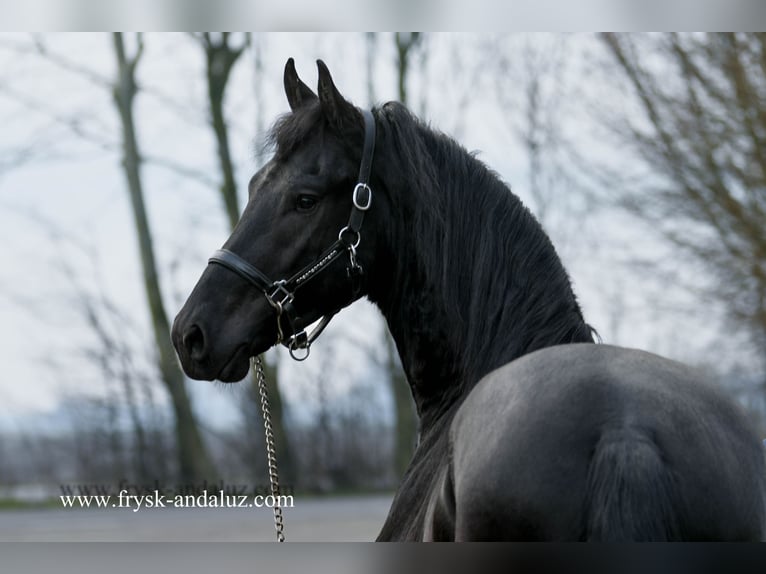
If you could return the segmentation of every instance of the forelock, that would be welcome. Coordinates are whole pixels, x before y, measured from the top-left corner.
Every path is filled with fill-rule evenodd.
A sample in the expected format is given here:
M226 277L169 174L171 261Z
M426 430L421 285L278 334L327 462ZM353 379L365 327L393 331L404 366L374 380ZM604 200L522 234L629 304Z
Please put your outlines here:
M312 102L294 111L280 116L275 122L268 134L266 140L268 147L273 150L277 159L284 158L296 149L306 139L309 134L322 120L321 108L318 102Z

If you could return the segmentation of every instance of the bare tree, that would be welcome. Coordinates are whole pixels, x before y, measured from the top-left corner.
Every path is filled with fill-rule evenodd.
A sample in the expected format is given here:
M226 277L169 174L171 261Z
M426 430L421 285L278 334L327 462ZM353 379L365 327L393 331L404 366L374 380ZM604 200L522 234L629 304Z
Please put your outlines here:
M402 476L409 465L417 441L418 421L409 384L401 364L396 346L390 334L386 331L385 338L386 356L385 369L388 375L393 393L394 405L396 417L395 426L394 467L397 477Z
M367 80L366 78L367 90L367 103L370 108L374 105L376 101L374 76L376 68L375 64L379 45L378 40L377 33L368 31L365 35L365 43L366 47L365 54Z
M522 46L512 54L505 50L501 51L498 58L499 70L496 79L500 102L507 111L505 117L514 136L518 138L525 149L528 162L528 180L527 191L533 203L532 209L544 225L549 211L553 204L558 188L547 176L556 170L556 166L550 164L549 158L554 157L560 135L557 128L556 115L560 108L557 98L560 92L555 86L560 80L560 69L563 64L564 51L538 48L525 38ZM517 94L521 96L521 102L515 102Z
M410 75L412 60L423 46L424 34L416 32L408 33L400 33L398 32L394 34L394 39L397 59L396 64L398 92L398 100L406 105L408 104L408 82Z
M219 159L219 164L223 180L220 189L230 227L234 227L239 219L239 205L235 180L234 165L231 155L228 126L224 113L224 98L232 70L247 47L247 36L238 45L232 46L230 33L212 34L207 32L193 35L204 49L206 65L206 80L211 124L215 137Z
M401 476L408 466L415 448L417 439L417 419L413 405L413 400L408 382L398 358L397 350L389 332L387 330L385 334L388 357L386 364L394 400L395 416L395 431L394 468L397 476ZM408 106L408 81L410 77L411 65L414 57L423 46L424 34L418 33L394 33L394 40L397 58L396 62L398 97L401 103Z
M139 36L137 42L138 50L132 57L126 56L122 36L114 36L115 47L121 42L123 63L117 62L120 67L120 79L113 91L124 130L122 145L118 145L102 134L110 131L93 129L91 117L87 123L78 118L54 114L44 103L4 85L0 85L4 94L25 106L50 117L55 125L62 126L78 137L94 143L108 152L123 152L123 166L128 180L134 216L139 234L140 251L155 338L169 342L168 338L161 334L168 319L160 296L159 282L143 199L139 166L148 163L168 169L183 177L188 177L219 189L229 224L233 227L239 216L239 207L234 164L231 153L229 127L224 115L224 99L232 70L243 52L251 43L252 38L248 33L240 44L234 45L229 34L203 34L195 36L204 49L206 57L206 75L209 100L210 123L217 145L221 178L220 185L212 178L198 170L166 158L150 156L139 152L132 114L133 100L139 91L135 78L135 70L143 52L143 38ZM5 42L0 45L21 55L36 56L44 58L64 71L75 74L100 87L112 88L112 80L56 51L49 50L42 37L34 37L30 44ZM281 397L278 390L276 364L267 361L266 366L272 403L277 451L286 475L290 474L291 460L286 433L284 429ZM141 86L140 91L149 95L188 121L188 111L156 88ZM163 378L176 367L173 353L160 346L158 361ZM184 386L181 391L171 393L175 410L186 420L193 413L183 405L188 402ZM193 453L196 449L195 441L201 449L204 443L188 436L185 440ZM260 56L256 55L256 67L260 68ZM166 359L173 356L173 365ZM188 471L181 471L188 477Z
M171 398L176 421L176 437L178 445L180 474L184 480L197 480L214 476L209 457L199 432L185 385L185 379L178 365L171 341L169 324L162 297L153 244L144 199L144 194L140 170L141 161L134 117L134 102L138 91L135 76L144 48L142 35L136 35L136 47L132 55L128 55L122 33L113 33L113 43L118 75L113 94L122 130L123 166L137 233L145 288L158 355L157 359L162 380Z
M232 71L244 52L249 47L254 53L255 86L259 92L262 68L259 43L255 41L251 34L245 34L236 46L229 33L213 34L207 32L194 35L204 51L206 64L206 79L211 125L217 146L222 180L220 191L230 227L233 230L240 216L234 161L232 157L230 141L229 126L224 113L224 102ZM284 427L283 403L278 384L278 370L275 362L263 360L270 400L271 413L276 452L284 480L288 482L293 479L294 467L287 433ZM259 401L256 377L252 372L249 382L254 388L244 396L244 400ZM256 413L257 409L245 408L247 417ZM256 108L261 105L261 101L255 101ZM260 113L257 121L261 121Z
M265 135L265 116L263 102L264 99L263 94L264 80L263 55L266 43L262 34L256 34L248 33L248 42L251 47L253 62L253 94L256 115L255 120L255 127L256 137L261 138ZM255 165L256 169L260 169L264 164L267 150L265 145L259 144L256 149L255 160Z
M131 478L148 485L152 480L163 481L168 477L167 459L170 453L166 444L163 418L158 415L152 388L152 375L141 368L135 355L137 351L125 335L130 331L139 332L130 316L119 308L100 283L90 289L79 283L70 267L66 266L65 271L75 289L76 302L95 338L95 343L84 350L87 358L100 369L107 392L102 408L107 414L106 419L110 425L126 417L126 425L118 425L112 428L114 452L121 454L120 465L114 467L109 478L116 479ZM103 429L93 428L87 432L101 433ZM151 356L145 362L151 364Z
M152 345L135 344L146 338L143 330L129 311L120 308L119 302L110 296L99 271L102 267L95 247L57 223L37 213L14 210L34 227L48 236L57 253L50 258L49 271L60 276L65 281L53 281L55 285L65 284L70 292L56 305L70 310L83 322L90 335L88 342L67 343L64 348L53 350L47 347L35 360L48 367L57 380L70 378L79 383L90 369L71 368L70 360L83 360L95 370L101 392L96 398L85 392L66 392L62 410L71 421L72 435L60 437L58 460L66 459L74 463L51 468L53 475L38 478L63 480L65 476L79 480L135 480L147 484L156 481L164 482L172 473L173 445L166 408L158 408L156 400L156 353ZM9 294L17 307L25 309L30 316L51 324L44 307L49 296L36 294L29 297ZM39 431L25 438L28 444L46 441ZM86 257L88 266L74 264L73 254ZM71 321L65 318L66 329L71 328ZM14 468L22 468L14 461Z
M264 354L263 359L264 371L269 399L276 455L279 462L282 479L285 484L289 485L294 484L297 479L296 472L296 456L286 428L284 402L279 385L279 374L277 356L272 351L271 356ZM256 132L259 138L264 133L264 126L263 95L262 91L263 79L263 61L262 57L264 46L262 38L248 34L248 42L253 53L254 92L256 115ZM251 375L251 389L247 396L254 401L260 402L255 373ZM264 150L261 145L256 153L256 167L261 168L264 162Z
M645 177L620 197L621 205L653 224L654 228L706 272L710 280L703 294L723 304L733 325L749 332L757 350L766 348L766 164L766 34L738 34L650 35L644 36L605 34L600 37L616 69L643 114L639 118L626 114L610 124L615 134L644 169Z
M526 181L513 181L515 190L522 195L537 218L559 245L567 246L569 233L581 234L582 219L591 211L590 199L592 182L583 177L577 167L583 162L578 153L579 142L572 140L571 133L573 109L579 109L573 102L581 99L578 87L568 80L578 70L573 52L574 41L567 36L511 35L491 39L485 46L487 67L493 71L490 77L500 106L501 123L512 142L520 146L522 152L512 159L517 165L524 166L527 176Z
M296 423L294 434L298 465L301 471L300 488L322 492L337 490L390 488L396 481L391 464L394 436L382 408L383 396L376 391L377 375L368 380L357 380L349 390L338 393L332 373L336 371L337 352L331 350L341 342L357 346L358 340L343 333L337 333L324 342L325 349L316 354L320 361L316 375L312 376L303 395L302 407L313 412L309 423ZM386 367L383 363L385 353L376 347L370 347L366 354L372 361L377 374Z
M49 49L42 37L36 36L28 43L2 39L2 48L24 56L39 57L68 73L73 74L102 89L110 89L121 120L120 145L109 136L112 130L106 129L95 115L72 116L55 112L45 99L26 94L12 86L0 84L3 95L27 108L50 119L53 126L63 127L77 137L92 143L106 152L121 152L139 243L145 287L157 349L152 349L153 359L170 394L176 419L175 430L179 457L178 466L184 478L212 476L208 460L186 392L183 376L178 367L170 344L168 323L161 297L158 276L141 184L140 164L150 163L167 168L182 176L209 183L203 172L165 159L141 155L138 148L133 115L133 101L138 91L135 79L135 70L143 52L143 37L137 36L137 49L133 56L127 56L121 34L112 37L118 64L118 77L116 81L69 58L64 54ZM107 389L116 403L103 408L122 409L126 401L131 413L140 474L165 466L165 462L149 465L147 461L151 450L152 460L167 457L161 430L153 429L148 433L140 419L138 394L151 399L147 380L137 380L129 360L130 352L125 345L115 346L116 339L106 340L104 328L105 308L96 301L83 301L82 307L87 325L103 345L88 351L87 356L107 377L104 381L121 380L124 396L120 395L107 383ZM157 91L155 96L175 112L184 114L178 104ZM122 439L115 428L111 432L116 450L123 448L116 443ZM111 424L117 420L114 415L105 418ZM122 360L122 368L116 367ZM152 93L150 88L143 92Z

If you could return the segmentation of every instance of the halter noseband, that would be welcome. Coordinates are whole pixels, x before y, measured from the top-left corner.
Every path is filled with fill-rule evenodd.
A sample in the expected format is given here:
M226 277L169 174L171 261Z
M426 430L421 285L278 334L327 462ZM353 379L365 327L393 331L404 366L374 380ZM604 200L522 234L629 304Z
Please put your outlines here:
M296 291L323 270L344 253L348 253L349 261L346 271L352 287L352 301L359 295L363 270L356 257L356 251L361 239L360 233L365 213L371 206L372 192L369 183L375 143L375 119L370 111L362 110L365 125L363 153L359 171L358 182L352 191L352 207L348 224L340 230L337 240L313 262L301 269L290 278L272 281L258 269L234 253L226 249L216 250L207 263L221 265L240 276L262 292L277 314L277 344L281 343L288 348L292 357L296 360L302 361L308 357L311 345L321 334L337 311L322 317L317 326L308 334L303 329L296 333L295 326L296 317L293 302ZM306 350L305 356L295 355L298 349Z

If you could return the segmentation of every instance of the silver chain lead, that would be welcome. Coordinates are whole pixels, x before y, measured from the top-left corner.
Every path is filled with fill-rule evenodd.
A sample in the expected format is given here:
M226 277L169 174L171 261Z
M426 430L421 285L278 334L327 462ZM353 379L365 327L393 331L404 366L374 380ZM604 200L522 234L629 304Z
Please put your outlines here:
M274 505L273 509L274 517L274 521L278 542L284 542L282 509L279 503L279 482L274 439L266 381L261 355L260 355L252 359L252 365L256 375L260 397L264 428L270 486L272 495L274 499Z

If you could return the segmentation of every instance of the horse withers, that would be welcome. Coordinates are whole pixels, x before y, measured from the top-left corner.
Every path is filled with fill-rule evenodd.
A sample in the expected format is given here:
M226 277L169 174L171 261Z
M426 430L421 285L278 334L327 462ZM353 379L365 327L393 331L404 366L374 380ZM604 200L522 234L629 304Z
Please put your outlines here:
M318 332L307 334L303 329L320 319L322 328L338 310L365 296L380 308L396 343L420 418L420 440L379 536L378 540L761 540L766 529L766 466L764 449L742 410L695 369L645 352L594 344L593 332L584 319L564 267L539 223L499 178L452 139L427 127L396 102L365 112L344 100L321 60L317 95L298 78L292 59L286 64L284 82L291 111L277 121L271 132L275 155L250 181L247 207L230 237L211 260L173 325L173 341L185 372L192 378L234 382L246 376L249 359L281 341L294 353L307 352Z

